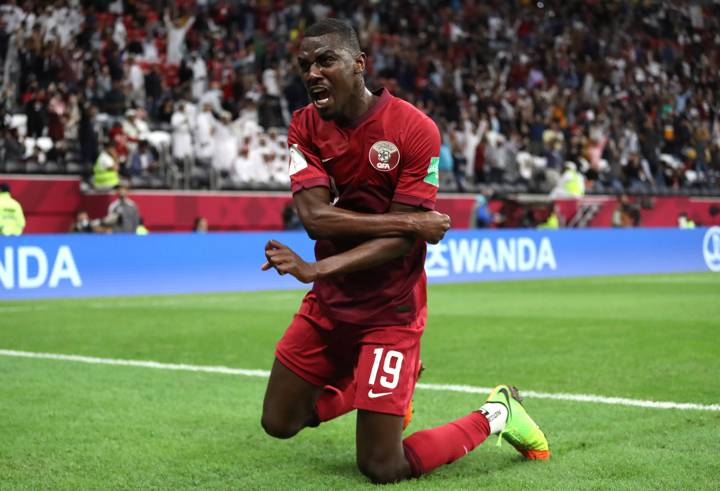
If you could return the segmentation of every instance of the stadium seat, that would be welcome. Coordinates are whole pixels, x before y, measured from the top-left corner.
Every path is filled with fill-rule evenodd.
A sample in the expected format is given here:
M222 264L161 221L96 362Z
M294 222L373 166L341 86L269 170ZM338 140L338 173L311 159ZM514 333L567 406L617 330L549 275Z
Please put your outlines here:
M166 189L169 187L165 181L166 180L164 180L158 176L150 176L149 179L149 187L152 189Z
M65 169L68 174L82 174L83 172L83 165L78 161L74 160L72 161L68 160L65 165Z
M42 172L46 173L47 174L57 174L62 172L62 168L58 162L56 161L47 161L42 167Z
M24 169L24 164L20 161L5 161L5 167L4 172L10 174L18 173L22 173Z

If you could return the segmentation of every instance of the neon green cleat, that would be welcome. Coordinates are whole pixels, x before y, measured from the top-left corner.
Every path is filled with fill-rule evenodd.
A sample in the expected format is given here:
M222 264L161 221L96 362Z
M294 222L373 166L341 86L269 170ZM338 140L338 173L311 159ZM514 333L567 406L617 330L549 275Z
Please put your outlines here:
M499 385L492 390L486 402L503 404L508 410L507 420L504 428L499 435L509 443L525 457L534 460L546 460L550 458L550 454L548 442L543 432L529 415L522 404L522 399L516 387L505 385Z

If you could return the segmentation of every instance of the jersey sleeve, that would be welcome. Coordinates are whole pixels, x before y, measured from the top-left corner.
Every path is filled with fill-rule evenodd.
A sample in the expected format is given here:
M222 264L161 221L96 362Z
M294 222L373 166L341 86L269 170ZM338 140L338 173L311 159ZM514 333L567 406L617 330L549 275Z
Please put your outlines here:
M439 177L438 170L441 139L438 128L430 118L425 117L409 131L406 137L406 142L401 156L402 160L401 164L402 168L393 198L393 202L413 206L420 207L430 210L434 209L439 185Z
M310 137L308 128L302 113L298 111L293 116L288 132L289 161L288 167L292 193L296 193L302 190L320 186L330 188L330 180L323 166Z

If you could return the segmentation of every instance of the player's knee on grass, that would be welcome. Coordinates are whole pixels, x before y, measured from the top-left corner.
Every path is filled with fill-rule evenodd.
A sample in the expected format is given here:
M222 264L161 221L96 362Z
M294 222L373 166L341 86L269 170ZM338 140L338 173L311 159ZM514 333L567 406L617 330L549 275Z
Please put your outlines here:
M274 399L266 397L263 407L263 413L261 419L261 424L266 433L273 437L283 439L291 438L304 428L308 426L318 426L317 416L312 406L305 406L301 404L288 404L287 401L278 401Z
M261 424L265 432L270 436L281 439L287 439L296 435L305 425L301 423L290 420L269 412L264 412L261 419Z
M402 442L402 426L403 418L399 416L379 413L365 410L358 410L357 417L356 444L356 460L359 470L373 482L379 484L389 483L406 479L411 476L410 465L406 459Z
M395 482L409 478L411 475L411 470L402 450L397 451L394 445L387 446L378 441L379 445L364 446L364 448L358 448L358 452L356 458L357 466L361 473L370 479L373 483L382 484Z
M361 473L367 477L375 484L382 484L391 483L406 479L410 477L409 468L405 462L398 462L394 460L376 459L362 459L358 458L357 465Z
M283 439L291 438L306 426L317 426L317 417L315 413L314 405L321 388L304 381L276 360L273 367L263 403L263 413L261 419L261 424L266 433L273 437Z

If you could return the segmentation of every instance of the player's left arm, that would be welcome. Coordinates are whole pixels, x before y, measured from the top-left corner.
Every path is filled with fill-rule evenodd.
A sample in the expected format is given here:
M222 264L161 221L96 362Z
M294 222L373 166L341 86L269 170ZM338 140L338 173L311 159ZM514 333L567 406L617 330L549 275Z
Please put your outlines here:
M422 208L426 210L434 210L439 188L439 160L441 141L440 133L434 122L426 116L412 118L412 123L409 127L403 143L402 160L402 171L398 180L393 198L393 202Z
M309 283L318 279L339 274L345 274L368 269L375 267L407 254L417 240L411 237L392 237L371 239L345 252L314 262L306 262L289 247L272 239L266 245L265 252L267 261L262 267L263 271L274 267L281 275L290 274L303 283ZM396 212L412 212L423 211L417 208L401 204L393 203L389 211Z

